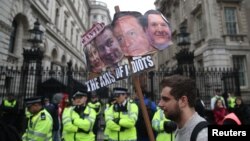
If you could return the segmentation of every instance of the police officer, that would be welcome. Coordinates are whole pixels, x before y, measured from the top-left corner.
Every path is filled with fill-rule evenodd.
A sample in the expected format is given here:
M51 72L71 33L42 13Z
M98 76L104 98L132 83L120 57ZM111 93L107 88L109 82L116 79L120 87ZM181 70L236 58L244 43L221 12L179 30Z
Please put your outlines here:
M114 88L113 91L114 96L115 94L116 103L109 108L105 113L105 115L106 125L109 130L109 140L116 141L123 141L127 140L132 141L136 141L137 139L136 130L135 125L138 118L138 106L133 102L127 99L127 89L123 88Z
M235 97L233 93L228 93L227 103L228 105L228 111L231 112L232 112L235 106L236 95Z
M159 108L158 109L155 113L152 120L152 126L153 128L157 133L156 141L174 141L174 136L175 138L174 131L175 131L177 127L176 123L173 122L166 118L163 112L164 111Z
M88 96L87 92L83 91L77 91L73 96L73 102L75 106L70 110L64 111L67 113L63 113L63 123L64 137L65 141L94 141L95 139L95 135L92 130L93 130L93 126L96 118L96 114L95 110L87 106L87 96ZM68 116L68 119L64 119L67 118ZM67 114L69 115L64 115Z
M0 108L0 119L4 122L6 123L4 124L12 125L14 127L16 126L16 122L18 114L18 105L17 101L14 96L13 94L8 94L7 99L4 99L2 102L2 104Z
M95 93L97 92L92 92L91 96L91 100L88 102L88 106L94 109L95 110L97 115L96 114L96 118L93 129L94 134L97 135L98 130L98 126L100 118L100 116L102 105L97 94Z
M105 106L104 114L104 118L106 122L106 116L108 112L107 112L110 107L114 104L116 103L116 98L115 100L114 94L111 94L111 97L109 97L108 101ZM108 141L110 132L105 123L104 134L104 141Z
M33 115L29 117L28 121L28 125L26 131L23 135L22 140L25 141L32 141L30 140L39 141L52 141L52 132L53 122L52 118L45 108L44 110L42 105L42 101L41 97L31 97L33 98L29 98L25 99L26 106L28 110L28 111Z
M74 135L78 128L74 125L72 123L72 116L73 108L74 108L71 104L70 100L68 96L66 96L66 97L62 99L61 104L65 106L64 107L62 113L62 126L63 124L62 131L62 135L63 141L73 141L74 139Z

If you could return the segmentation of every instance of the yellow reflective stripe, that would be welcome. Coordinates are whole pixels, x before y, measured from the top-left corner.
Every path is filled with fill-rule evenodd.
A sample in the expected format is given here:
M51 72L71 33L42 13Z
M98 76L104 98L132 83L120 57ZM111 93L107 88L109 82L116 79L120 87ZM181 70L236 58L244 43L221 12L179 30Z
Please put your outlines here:
M32 141L36 141L31 138L26 137L24 140L22 137L22 140Z
M132 110L131 109L132 107L129 101L128 104L128 113L129 117L136 121L138 117L136 113L135 112L131 112Z
M88 119L92 122L96 121L95 120L94 118L88 116L88 117L85 118Z
M164 119L165 115L163 114L163 110L160 110L160 119Z
M38 132L32 131L28 131L28 133L30 133L34 135L40 137L44 137L42 138L46 137L46 134L45 134ZM36 121L34 122L34 126L32 128L36 127L37 122L39 121L39 117L37 117ZM50 129L51 130L49 130L51 134L49 135L50 137L49 138L53 137L52 136L52 125ZM50 118L51 121L53 119L49 116L45 116L48 118ZM37 115L39 116L41 115ZM45 112L44 113L45 115Z
M132 113L128 116L131 118L135 120L137 120L137 114L136 113Z
M121 141L138 141L136 140L118 140ZM109 138L109 141L118 141L116 140L110 140Z
M40 132L32 131L28 131L28 133L29 133L36 136L44 138L46 137L46 134Z
M67 123L71 122L71 119L69 118L65 120L63 120L63 124L67 124Z
M160 129L160 121L156 120L153 121L153 126L157 128L159 131Z
M108 116L108 118L107 116L105 122L108 122L109 120L113 120L113 117L112 116Z
M47 141L53 140L52 139L52 137L48 137L44 140Z

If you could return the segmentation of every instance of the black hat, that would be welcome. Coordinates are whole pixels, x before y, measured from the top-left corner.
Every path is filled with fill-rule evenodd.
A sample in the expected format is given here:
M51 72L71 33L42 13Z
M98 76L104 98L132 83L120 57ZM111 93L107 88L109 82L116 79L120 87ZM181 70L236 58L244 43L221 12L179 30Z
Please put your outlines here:
M32 98L27 98L24 100L27 107L31 106L33 104L37 103L41 103L42 102L42 98L40 97L30 97Z
M128 89L119 87L115 87L117 88L113 88L113 92L114 96L116 96L120 94L127 94L128 92L127 93Z
M91 94L91 96L92 98L97 97L98 97L97 93L93 91Z
M83 91L77 91L73 96L73 98L83 96L88 96L87 92Z

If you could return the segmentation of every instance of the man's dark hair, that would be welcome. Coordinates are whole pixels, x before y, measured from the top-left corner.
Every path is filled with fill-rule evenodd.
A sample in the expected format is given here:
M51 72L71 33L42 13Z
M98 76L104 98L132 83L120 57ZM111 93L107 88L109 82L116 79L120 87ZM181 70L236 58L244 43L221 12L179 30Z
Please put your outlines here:
M142 26L143 26L142 22L142 18L143 16L140 12L134 11L123 11L115 13L113 19L112 24L111 22L112 27L114 27L117 20L122 17L127 16L131 16L137 19L138 23Z
M183 96L187 96L187 97L189 104L190 107L194 107L195 106L196 96L196 92L195 81L190 78L184 76L178 75L171 75L173 76L165 77L161 82L160 84L163 90L164 87L170 87L171 89L170 94L177 100L178 100Z

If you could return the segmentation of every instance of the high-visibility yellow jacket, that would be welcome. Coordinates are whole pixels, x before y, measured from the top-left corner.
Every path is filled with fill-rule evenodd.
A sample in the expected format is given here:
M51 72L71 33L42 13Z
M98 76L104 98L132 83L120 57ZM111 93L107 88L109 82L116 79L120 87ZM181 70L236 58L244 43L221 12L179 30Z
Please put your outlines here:
M9 100L5 100L4 99L3 104L5 107L14 108L15 107L17 102L15 101L17 100L15 100L11 102Z
M95 139L95 135L92 130L96 118L96 114L95 110L87 106L84 111L80 115L74 111L74 107L67 109L66 107L66 112L64 109L63 116L63 136L65 140L66 141L94 141ZM82 131L79 131L80 130Z
M52 132L53 122L52 118L48 112L44 109L43 108L40 112L30 117L28 122L28 126L25 133L24 134L22 138L23 141L52 141Z
M157 133L156 141L172 141L176 140L173 138L175 137L174 133L166 133L164 130L164 122L167 121L171 121L165 117L163 110L159 109L155 112L155 113L152 120L152 126L153 128Z
M107 140L108 140L110 132L108 128L106 127L108 126L105 126L104 133L104 139ZM111 106L112 104L107 103L104 111L104 119L106 122L106 115L108 110Z
M95 110L97 115L99 115L101 111L101 103L99 101L95 102L90 102L92 101L88 102L88 106L94 109Z
M236 97L232 96L227 99L228 103L228 108L234 108L235 107L235 103Z
M77 126L72 124L72 118L73 120L72 116L73 110L72 108L74 107L68 107L64 108L62 115L62 122L63 126L62 137L64 140L65 141L74 141L74 134L77 132L78 128Z
M135 125L138 118L138 106L133 102L127 101L126 105L127 111L125 112L118 112L115 110L114 109L114 105L113 105L106 111L105 116L106 125L109 131L109 140L116 141L136 141L137 139L136 130ZM118 118L120 119L118 125L114 120Z

